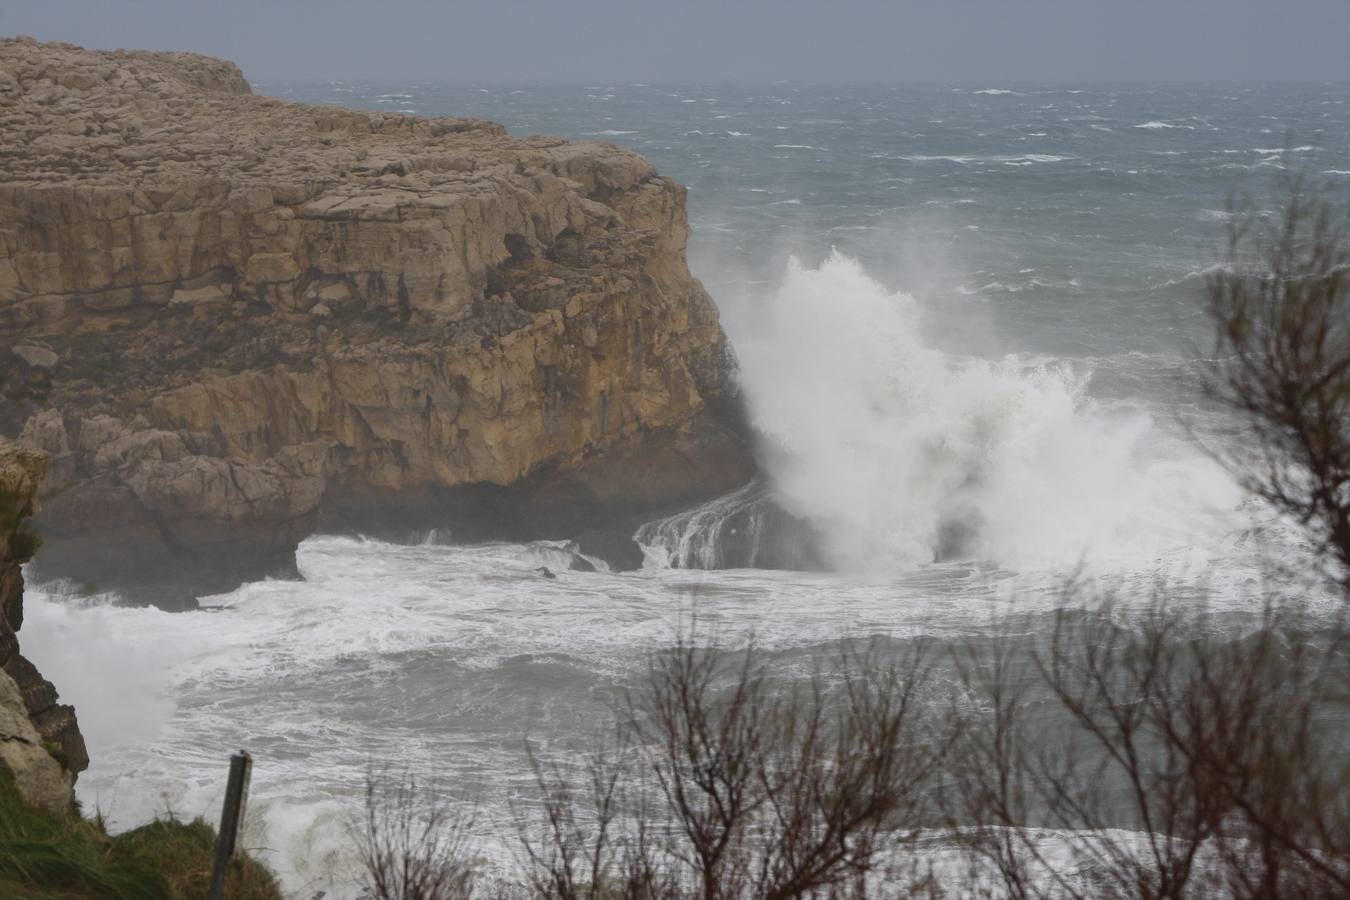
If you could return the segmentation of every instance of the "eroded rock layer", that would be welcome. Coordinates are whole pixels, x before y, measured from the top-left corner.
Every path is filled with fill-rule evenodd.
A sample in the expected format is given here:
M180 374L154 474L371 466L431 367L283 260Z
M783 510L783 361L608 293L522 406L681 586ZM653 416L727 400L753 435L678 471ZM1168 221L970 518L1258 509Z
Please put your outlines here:
M23 564L30 560L39 543L30 523L40 483L47 472L48 462L41 454L20 448L0 437L0 764L10 770L21 795L31 804L55 813L70 808L74 776L88 766L89 758L72 707L58 703L57 691L20 652L17 632L23 624Z
M0 44L0 431L52 456L46 494L44 570L99 581L144 580L166 562L197 577L193 590L217 588L288 560L298 539L317 528L401 523L449 526L467 537L561 537L635 511L690 502L743 484L753 467L734 423L731 359L714 304L687 269L685 191L639 156L610 145L508 137L495 123L306 106L254 95L233 64L188 54L109 53L18 39Z

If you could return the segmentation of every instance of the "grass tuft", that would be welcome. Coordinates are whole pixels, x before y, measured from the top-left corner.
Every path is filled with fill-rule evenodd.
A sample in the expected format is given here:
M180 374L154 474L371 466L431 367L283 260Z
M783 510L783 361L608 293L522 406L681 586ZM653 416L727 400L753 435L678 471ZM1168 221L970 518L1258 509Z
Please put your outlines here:
M160 820L116 837L107 835L100 820L89 821L73 813L55 816L28 807L20 800L11 774L0 765L0 897L15 900L205 900L209 886L216 836L212 827L200 819L190 823L170 819ZM235 859L227 876L225 895L233 900L282 900L273 876L257 861L242 855Z

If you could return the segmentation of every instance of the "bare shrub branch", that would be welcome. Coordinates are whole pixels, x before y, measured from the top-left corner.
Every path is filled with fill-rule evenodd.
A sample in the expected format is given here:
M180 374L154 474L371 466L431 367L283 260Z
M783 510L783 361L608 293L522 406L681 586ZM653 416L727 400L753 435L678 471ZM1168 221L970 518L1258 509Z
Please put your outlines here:
M875 648L843 650L834 673L819 670L804 684L769 678L767 655L752 646L737 654L698 645L686 637L654 659L644 686L632 694L621 713L619 751L591 760L586 790L578 790L557 770L534 766L546 799L532 835L524 834L532 884L541 895L562 898L770 898L867 896L871 878L928 890L917 868L898 866L893 858L913 839L929 787L953 739L935 726L919 699L930 673L927 652L921 647L901 665L883 665Z
M440 796L430 792L411 775L398 777L372 772L367 775L364 814L353 830L358 855L364 871L363 886L373 900L464 900L472 895L477 874L469 842L472 822Z
M966 728L946 797L951 824L966 826L973 870L996 882L1008 897L1266 898L1350 896L1350 759L1336 730L1345 728L1345 655L1294 607L1270 604L1249 634L1234 633L1202 612L1178 612L1161 599L1142 616L1125 617L1110 608L1058 610L1050 633L1017 650L1004 638L988 649L970 647L960 653L961 682L981 703ZM1059 836L1059 856L1052 857L1041 841L1045 827Z
M1350 210L1338 210L1323 196L1309 190L1301 177L1282 181L1283 209L1269 218L1250 202L1231 204L1226 263L1209 276L1206 310L1215 327L1213 351L1207 360L1204 386L1211 397L1238 415L1247 433L1218 454L1247 489L1297 520L1314 539L1317 551L1339 562L1339 579L1350 588Z

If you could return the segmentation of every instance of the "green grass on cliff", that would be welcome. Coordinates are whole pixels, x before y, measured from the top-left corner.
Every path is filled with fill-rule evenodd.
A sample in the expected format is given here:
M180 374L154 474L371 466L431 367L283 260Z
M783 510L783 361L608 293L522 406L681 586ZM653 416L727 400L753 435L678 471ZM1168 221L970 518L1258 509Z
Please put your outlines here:
M111 838L98 823L85 820L73 812L55 817L29 808L20 800L9 773L0 765L0 896L9 900L195 900L206 900L215 843L215 831L201 819L191 823L162 820ZM280 900L282 896L271 874L260 864L244 855L235 859L227 879L225 896L231 900Z

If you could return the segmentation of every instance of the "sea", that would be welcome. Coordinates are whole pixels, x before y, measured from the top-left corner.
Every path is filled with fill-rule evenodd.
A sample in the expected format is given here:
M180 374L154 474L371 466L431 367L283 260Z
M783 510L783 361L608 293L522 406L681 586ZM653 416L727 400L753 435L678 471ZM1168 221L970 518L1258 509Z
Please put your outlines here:
M217 817L231 751L246 747L255 757L245 841L298 897L357 897L350 828L371 770L397 766L471 809L485 860L509 871L515 817L537 795L525 747L557 760L576 759L608 733L617 697L641 680L651 656L688 632L730 647L751 639L791 670L850 637L959 647L1011 613L1044 623L1057 607L1108 591L1126 608L1165 589L1236 621L1250 616L1275 561L1301 551L1298 532L1250 499L1215 457L1241 436L1198 389L1209 336L1203 305L1206 277L1221 261L1233 208L1273 211L1281 179L1297 173L1342 199L1350 193L1350 92L1344 84L1157 85L493 84L331 82L256 84L257 90L284 98L419 114L488 117L518 136L552 134L631 147L689 188L690 266L715 298L736 350L751 419L764 437L765 482L751 490L812 527L824 565L813 570L707 569L736 496L643 529L646 567L627 573L569 571L562 543L460 545L443 532L406 546L349 536L311 536L298 549L299 580L261 580L201 601L199 612L164 612L123 596L83 596L61 582L33 586L25 603L24 650L77 709L93 762L78 782L79 801L119 830L165 815Z

